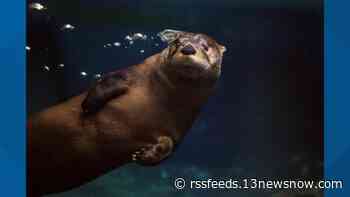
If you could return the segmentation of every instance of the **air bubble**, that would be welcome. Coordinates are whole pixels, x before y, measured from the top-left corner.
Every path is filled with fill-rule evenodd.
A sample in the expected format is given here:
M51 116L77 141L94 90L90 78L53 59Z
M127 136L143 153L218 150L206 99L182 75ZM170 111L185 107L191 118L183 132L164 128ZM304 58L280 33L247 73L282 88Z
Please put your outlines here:
M144 53L145 51L144 50L140 50L140 53Z
M80 75L84 77L88 75L87 74L86 72L81 72Z
M70 31L75 29L76 28L72 25L70 24L66 24L62 26L61 29L62 30L69 30Z
M125 40L130 41L142 40L146 40L147 39L147 35L140 33L135 33L131 35L127 35L125 38Z
M50 67L46 66L44 66L44 70L46 71L50 71Z
M58 67L62 68L66 65L63 64L59 64Z
M32 3L28 6L32 9L33 9L41 11L47 9L45 6L39 3Z
M125 40L129 40L129 41L133 40L131 36L127 35L125 38Z
M122 43L116 42L115 41L114 46L118 47L122 45L120 44Z
M31 47L27 46L24 48L28 51L32 50L31 49Z
M141 33L137 33L133 34L133 39L135 40L139 39L146 40L147 39L147 35L145 35Z
M104 45L104 48L107 48L112 47L112 44L108 43Z
M94 78L97 80L101 79L102 75L100 74L96 74L95 73Z

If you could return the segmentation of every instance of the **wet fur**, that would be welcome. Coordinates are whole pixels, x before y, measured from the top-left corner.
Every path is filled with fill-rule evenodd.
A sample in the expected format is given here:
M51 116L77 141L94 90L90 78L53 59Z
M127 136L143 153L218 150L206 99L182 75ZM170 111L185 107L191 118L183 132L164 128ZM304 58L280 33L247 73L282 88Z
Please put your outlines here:
M151 144L161 144L151 147L161 151L173 151L190 128L207 98L212 92L213 86L203 88L197 85L202 82L189 79L173 78L162 72L160 68L166 63L161 52L148 58L142 63L130 67L126 70L118 71L107 76L88 91L65 102L49 108L30 118L28 132L28 196L39 196L45 194L65 191L81 185L125 164L140 159L139 164L150 165L156 165L169 155L164 155L159 161L147 158L147 153L142 155L142 151Z

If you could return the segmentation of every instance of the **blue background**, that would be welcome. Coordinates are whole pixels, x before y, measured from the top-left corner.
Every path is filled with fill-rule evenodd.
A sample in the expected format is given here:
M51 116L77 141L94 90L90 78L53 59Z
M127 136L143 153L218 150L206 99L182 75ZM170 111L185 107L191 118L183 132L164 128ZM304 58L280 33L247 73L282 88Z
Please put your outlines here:
M0 115L1 125L0 148L0 189L0 196L8 196L21 197L25 196L25 109L25 24L25 3L23 0L3 1L0 13L0 22L1 26L0 37L0 63L1 75L0 79L1 95L0 103L2 111Z
M331 190L327 191L327 196L349 196L350 192L349 184L350 176L349 163L350 165L350 126L349 122L350 104L349 105L350 97L350 80L349 76L350 70L350 56L350 29L348 24L350 15L349 9L350 5L350 1L340 0L326 0L325 29L325 102L325 173L326 179L341 179L345 181L345 188L342 190Z

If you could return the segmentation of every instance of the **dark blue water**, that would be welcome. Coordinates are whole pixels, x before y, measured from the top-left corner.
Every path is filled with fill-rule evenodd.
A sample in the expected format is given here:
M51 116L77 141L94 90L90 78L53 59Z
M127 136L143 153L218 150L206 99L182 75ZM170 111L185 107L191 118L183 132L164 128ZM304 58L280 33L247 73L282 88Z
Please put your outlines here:
M218 190L186 190L179 192L174 189L173 184L174 177L197 178L271 178L275 179L290 178L316 179L322 177L323 145L323 8L321 0L307 1L247 1L203 0L187 1L183 0L171 1L152 0L148 1L76 0L37 1L48 7L44 11L28 9L28 46L32 47L28 52L28 114L34 113L79 93L87 89L92 82L94 74L107 72L137 63L166 47L155 35L160 31L167 28L204 33L213 37L227 48L224 58L222 76L219 81L216 93L209 101L183 143L171 158L159 166L148 168L132 165L121 168L87 185L69 192L55 196L63 197L74 196L199 196L248 196L252 197L271 196L275 191L260 191L222 190L217 194ZM146 41L137 41L132 45L128 45L125 36L136 31L149 35ZM75 28L70 31L60 29L65 24L72 24ZM122 47L103 47L108 43L112 44L121 41ZM85 72L87 76L82 76L80 72ZM44 66L48 66L50 71L45 70ZM58 64L65 64L62 69Z

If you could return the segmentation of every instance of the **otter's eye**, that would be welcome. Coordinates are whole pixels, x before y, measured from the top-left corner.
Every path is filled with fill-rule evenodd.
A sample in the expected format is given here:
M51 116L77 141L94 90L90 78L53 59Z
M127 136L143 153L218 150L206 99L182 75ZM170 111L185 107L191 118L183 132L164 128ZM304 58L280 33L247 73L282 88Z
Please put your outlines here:
M203 43L202 42L202 46L206 52L207 50L208 52L209 48L208 45Z

